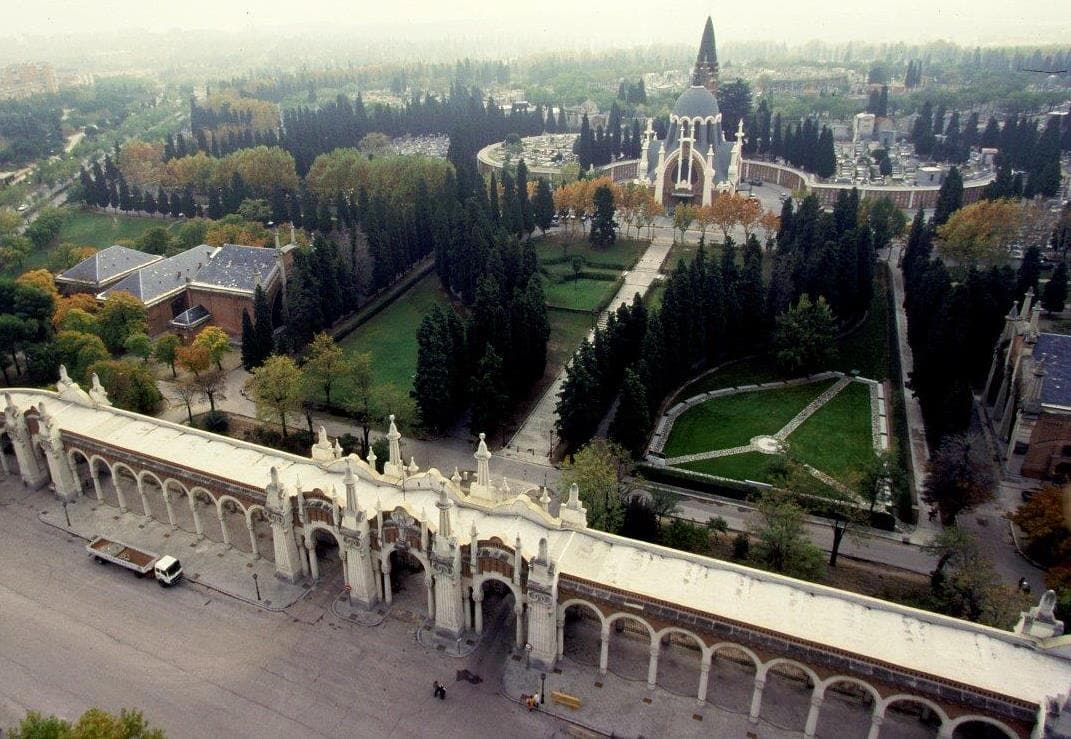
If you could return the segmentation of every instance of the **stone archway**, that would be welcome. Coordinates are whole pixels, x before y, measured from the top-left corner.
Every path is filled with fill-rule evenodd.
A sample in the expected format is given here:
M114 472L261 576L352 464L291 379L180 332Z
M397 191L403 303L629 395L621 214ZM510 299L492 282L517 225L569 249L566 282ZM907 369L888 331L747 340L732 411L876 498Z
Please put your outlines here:
M254 548L254 557L263 558L271 562L275 562L275 556L273 534L271 526L263 507L259 505L254 505L247 510L247 525Z
M111 485L107 486L102 482L102 486L107 490L109 486L113 494L111 498L105 493L106 502L118 506L122 512L143 513L142 502L137 487L137 479L135 474L130 468L123 464L115 464L110 469Z
M474 627L477 634L489 635L493 640L500 633L509 632L514 648L519 649L524 646L523 627L523 619L514 589L511 584L501 578L485 576L474 585L472 604L474 612Z
M841 676L826 679L823 687L821 704L816 725L816 736L824 736L851 735L866 736L870 730L872 720L881 698L873 687L857 679Z
M953 739L1016 739L1017 734L1009 728L992 719L978 716L967 716L956 720L953 724L951 735Z
M92 465L88 456L79 449L70 449L67 454L68 463L73 477L83 497L95 502L97 501L97 494L93 481Z
M725 643L712 646L712 653L709 684L706 700L713 705L732 712L747 714L750 709L760 662L750 651L738 645Z
M195 512L195 519L199 520L201 524L200 535L209 540L218 543L226 543L222 521L220 518L217 500L212 494L203 488L194 488L190 493L193 503L193 508Z
M769 661L763 668L764 682L760 714L760 718L776 726L795 731L802 731L806 724L815 687L820 682L813 671L801 664L787 659L780 658Z
M930 739L938 736L945 718L940 708L926 699L910 695L896 695L885 700L881 734L885 736L903 737L905 739Z
M560 610L559 623L559 643L558 648L560 657L567 657L582 664L598 667L600 663L600 657L603 622L603 616L593 605L584 601L567 601Z
M20 470L11 439L8 431L0 431L0 453L3 457L3 469L7 470L8 474L15 476L20 476Z
M676 628L666 628L656 636L656 642L659 646L659 652L656 679L657 684L664 689L675 694L688 697L698 697L701 683L702 666L705 662L705 645L698 635L685 630ZM705 694L699 697L705 701Z
M341 572L341 543L334 532L322 525L317 525L309 528L305 536L305 542L314 579L331 580L337 577ZM248 538L245 546L249 547Z
M410 614L413 621L434 618L433 595L430 585L431 574L426 568L423 558L403 547L392 546L387 553L388 570L385 575L385 588L387 599L393 609L399 614Z
M140 481L141 491L148 506L148 512L152 519L169 526L172 525L173 514L169 514L169 509L163 484L153 472L143 471L140 475Z
M657 642L652 638L652 630L644 620L630 614L615 614L608 619L608 629L604 631L607 640L605 666L606 670L626 679L647 681L652 648Z
M252 553L252 548L249 536L245 506L238 500L228 495L223 495L218 499L217 508L217 513L227 545L233 548L246 553Z

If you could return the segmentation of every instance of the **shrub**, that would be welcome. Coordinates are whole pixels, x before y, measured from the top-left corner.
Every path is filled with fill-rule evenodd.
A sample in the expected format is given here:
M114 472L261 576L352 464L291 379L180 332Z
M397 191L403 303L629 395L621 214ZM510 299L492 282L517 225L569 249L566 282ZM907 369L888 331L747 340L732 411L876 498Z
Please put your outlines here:
M750 550L750 541L748 536L745 532L740 532L733 538L732 545L732 557L737 560L744 560L749 556Z
M225 414L219 411L206 413L202 420L202 426L204 430L216 433L226 433L229 428L229 419Z

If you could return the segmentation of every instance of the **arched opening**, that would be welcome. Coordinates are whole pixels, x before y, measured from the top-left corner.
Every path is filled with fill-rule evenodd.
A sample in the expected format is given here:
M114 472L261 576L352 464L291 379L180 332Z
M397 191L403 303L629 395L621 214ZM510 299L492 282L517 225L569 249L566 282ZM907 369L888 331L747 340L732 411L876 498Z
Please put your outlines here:
M220 500L219 509L222 514L222 522L226 529L227 543L239 551L251 553L252 547L249 536L244 507L235 499L223 496Z
M96 501L96 493L93 485L91 469L89 460L84 453L78 450L71 450L68 454L69 465L73 476L83 496L94 502Z
M41 444L41 437L35 434L32 438L31 447L39 469L45 472L46 474L50 472L46 456Z
M321 527L313 527L308 537L307 546L311 541L311 549L309 555L311 565L314 558L316 565L315 569L320 581L332 592L337 592L343 588L340 543L333 533ZM249 539L246 535L246 548L249 549Z
M566 607L563 614L562 642L559 646L560 654L579 663L597 667L599 664L602 621L601 616L589 603L574 603Z
M858 681L845 679L835 679L828 683L825 688L823 701L820 709L816 732L818 736L837 736L841 735L866 736L869 730L875 705L875 693Z
M953 739L1016 739L1016 734L992 721L979 717L970 717L956 725L952 734Z
M166 525L170 525L170 521L168 516L163 487L158 478L153 473L141 473L141 487L148 505L151 518Z
M647 681L652 639L650 631L644 622L634 617L626 615L619 615L610 623L607 670L627 679Z
M473 603L474 613L474 622L477 631L490 641L497 640L500 635L509 642L517 646L518 638L517 618L515 614L516 606L516 598L511 587L501 580L494 578L487 578L480 583L478 595L474 595ZM523 640L519 643L523 647Z
M777 726L800 731L804 729L810 708L810 703L815 683L813 676L799 664L786 660L773 660L767 670L760 714L761 718Z
M175 523L178 528L196 535L198 531L191 506L190 494L181 484L173 480L166 480L165 484L172 501L172 509L175 519Z
M671 692L686 697L696 697L699 685L703 655L703 645L698 636L689 632L671 630L662 634L659 639L660 649L657 678L658 685Z
M20 470L11 440L9 434L5 431L0 432L0 450L3 454L6 467L10 474L16 476L20 474Z
M942 722L942 717L926 702L910 696L899 696L890 700L886 707L881 732L882 736L892 736L905 739L929 739L938 735Z
M409 613L416 620L435 615L428 612L428 591L426 580L429 576L420 560L406 549L393 548L389 555L389 581L392 607L400 614Z
M747 714L750 708L757 669L755 661L747 651L735 645L719 645L714 648L709 677L709 685L707 695L707 701L712 704L738 714Z
M256 552L262 558L274 563L274 543L272 529L263 508L256 506L249 511L249 522L253 537L256 542Z
M204 489L195 489L192 493L196 515L201 523L203 536L208 540L219 543L224 543L223 523L220 519L215 499Z
M137 479L133 472L124 465L118 464L112 468L112 485L114 496L114 506L125 507L127 511L138 513L143 512L141 499L137 487ZM109 502L106 494L106 502Z

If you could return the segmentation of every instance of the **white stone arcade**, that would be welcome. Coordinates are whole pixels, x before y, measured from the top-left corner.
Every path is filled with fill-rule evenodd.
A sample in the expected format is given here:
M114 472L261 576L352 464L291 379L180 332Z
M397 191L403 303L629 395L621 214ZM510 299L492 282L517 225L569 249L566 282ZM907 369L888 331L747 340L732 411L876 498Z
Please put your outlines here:
M516 648L528 647L532 665L550 669L566 650L568 615L582 607L599 626L600 668L606 670L612 630L627 621L649 636L648 685L660 681L660 659L675 640L695 645L699 668L695 698L706 701L714 656L726 648L751 656L756 670L749 715L758 722L765 680L788 666L810 686L812 701L804 736L814 736L825 689L836 681L862 684L875 696L870 736L878 737L885 706L900 700L916 700L939 718L943 737L968 717L997 726L1009 736L1035 735L1050 720L1048 701L1071 683L1071 640L1045 603L1026 614L1015 632L998 630L874 599L588 529L585 509L574 487L562 501L542 489L512 491L506 481L493 482L490 451L482 437L474 457L476 475L467 480L455 470L451 477L401 459L400 436L392 418L388 433L390 451L383 475L375 472L375 460L346 456L322 431L309 459L112 408L98 386L86 393L63 374L55 392L19 388L6 394L2 431L14 451L14 466L1 454L5 468L31 486L51 484L57 496L71 502L81 496L112 500L130 515L151 510L148 488L162 490L168 520L175 525L188 507L200 535L209 510L218 517L225 543L242 541L233 527L246 520L252 556L271 557L280 578L317 580L321 573L316 541L327 537L337 545L352 604L370 608L393 602L392 564L403 560L423 570L423 597L427 618L437 632L450 638L483 631L482 603L490 587L512 596ZM270 528L271 547L257 544L256 527ZM136 493L121 481L133 479Z

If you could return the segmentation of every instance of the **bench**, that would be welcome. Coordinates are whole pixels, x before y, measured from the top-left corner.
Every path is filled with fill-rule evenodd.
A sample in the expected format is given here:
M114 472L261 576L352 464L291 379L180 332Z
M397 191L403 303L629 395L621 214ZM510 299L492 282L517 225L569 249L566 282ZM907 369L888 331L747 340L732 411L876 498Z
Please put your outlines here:
M558 691L551 691L552 702L566 706L573 710L577 709L582 705L582 701L578 697Z

